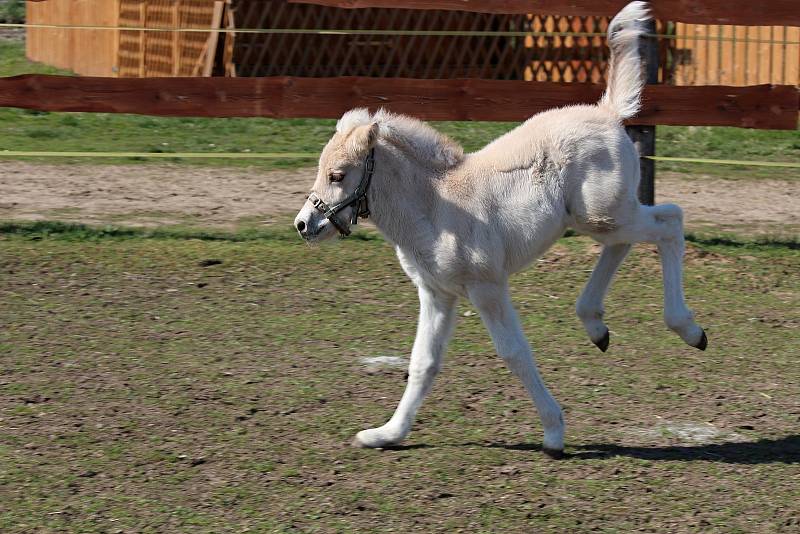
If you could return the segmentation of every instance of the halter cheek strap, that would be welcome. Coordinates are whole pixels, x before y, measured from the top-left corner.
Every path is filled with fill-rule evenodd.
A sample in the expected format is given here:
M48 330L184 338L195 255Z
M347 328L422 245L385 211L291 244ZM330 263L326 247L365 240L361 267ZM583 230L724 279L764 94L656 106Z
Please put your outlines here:
M317 210L323 213L323 216L333 224L342 236L348 236L351 232L348 225L346 225L338 215L339 212L352 205L355 205L351 216L350 225L356 225L359 217L367 218L370 214L367 197L367 193L375 169L374 148L372 148L366 156L361 180L354 192L342 201L330 207L314 192L309 195L308 199Z
M342 235L346 236L350 234L350 230L338 216L336 211L331 208L314 193L313 192L309 194L308 199L317 210L323 213L323 216L333 224Z

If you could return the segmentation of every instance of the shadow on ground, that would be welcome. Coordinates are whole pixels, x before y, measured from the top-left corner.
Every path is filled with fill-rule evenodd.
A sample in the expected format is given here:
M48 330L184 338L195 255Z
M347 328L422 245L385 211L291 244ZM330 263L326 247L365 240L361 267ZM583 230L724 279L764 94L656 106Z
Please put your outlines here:
M612 444L594 444L578 445L571 448L576 452L567 453L563 459L575 460L599 459L620 456L649 460L680 461L694 461L699 460L738 464L793 463L800 463L800 435L793 435L778 439L764 439L753 442L739 442L685 446L669 446L649 447L627 446ZM470 443L464 445L480 445L511 450L521 450L538 451L542 448L537 444L514 444L494 443L486 444Z

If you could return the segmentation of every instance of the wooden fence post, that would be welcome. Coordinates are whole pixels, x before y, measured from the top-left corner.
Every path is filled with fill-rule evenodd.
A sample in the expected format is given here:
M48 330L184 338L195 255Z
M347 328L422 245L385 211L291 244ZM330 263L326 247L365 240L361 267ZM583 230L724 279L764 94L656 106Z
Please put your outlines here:
M641 203L648 205L655 205L655 162L643 156L655 156L655 145L656 125L650 125L636 126L626 126L626 131L634 143L640 155L640 165L641 179L638 194ZM658 38L653 36L657 33L655 20L651 20L646 23L649 36L642 37L639 48L645 70L645 79L647 84L658 84L659 66L658 62L659 56Z

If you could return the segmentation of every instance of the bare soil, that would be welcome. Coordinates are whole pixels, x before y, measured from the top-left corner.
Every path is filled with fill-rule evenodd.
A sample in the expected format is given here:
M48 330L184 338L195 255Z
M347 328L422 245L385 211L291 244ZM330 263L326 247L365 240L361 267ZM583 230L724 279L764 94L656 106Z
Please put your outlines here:
M154 226L166 224L187 224L230 228L242 223L282 221L298 209L314 178L314 169L270 171L213 167L166 165L44 165L25 162L5 162L0 173L0 219L44 220L49 219L96 224L114 224L138 226ZM743 234L796 234L800 217L800 181L762 179L750 181L722 179L708 176L662 173L657 179L657 202L675 202L684 208L688 230L712 229Z

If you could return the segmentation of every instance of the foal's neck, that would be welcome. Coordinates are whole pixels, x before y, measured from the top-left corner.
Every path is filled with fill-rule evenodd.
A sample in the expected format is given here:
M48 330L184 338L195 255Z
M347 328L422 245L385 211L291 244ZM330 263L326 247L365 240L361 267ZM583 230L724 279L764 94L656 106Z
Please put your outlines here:
M391 242L404 249L421 251L429 248L433 235L433 212L437 203L437 195L434 185L436 171L424 167L412 160L390 150L381 150L376 160L376 167L369 199L372 220L384 236Z

